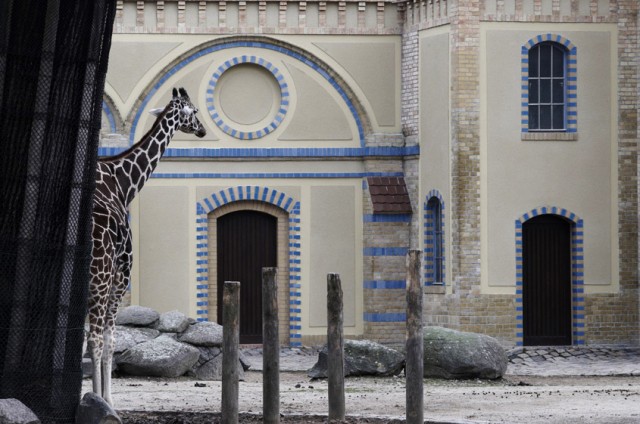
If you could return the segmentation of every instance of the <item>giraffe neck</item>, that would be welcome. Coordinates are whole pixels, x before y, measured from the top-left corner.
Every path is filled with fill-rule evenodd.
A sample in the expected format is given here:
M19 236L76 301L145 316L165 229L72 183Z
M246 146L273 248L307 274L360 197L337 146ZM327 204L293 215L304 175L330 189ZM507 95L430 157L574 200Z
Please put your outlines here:
M170 105L157 119L149 132L138 142L128 150L116 158L117 162L115 168L116 177L124 198L124 204L128 206L142 188L156 167L178 127L179 121L179 110Z

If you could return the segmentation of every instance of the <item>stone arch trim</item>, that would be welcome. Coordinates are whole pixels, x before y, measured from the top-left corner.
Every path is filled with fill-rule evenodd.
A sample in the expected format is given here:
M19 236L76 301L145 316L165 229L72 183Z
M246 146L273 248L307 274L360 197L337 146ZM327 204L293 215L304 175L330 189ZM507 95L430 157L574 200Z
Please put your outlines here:
M110 133L117 133L123 129L123 122L117 107L111 97L105 93L103 96L102 106L102 110L105 114L107 116Z
M181 55L161 71L146 87L136 102L126 121L131 122L131 129L129 135L130 143L133 144L137 124L143 111L152 97L169 78L193 61L205 55L221 50L244 47L261 48L278 52L297 60L308 66L320 74L339 94L348 107L357 125L361 146L365 148L366 136L372 133L372 127L370 119L363 105L355 93L341 76L325 62L311 53L290 43L264 36L229 36L206 42Z
M434 248L433 244L434 230L433 214L431 210L428 206L430 199L434 197L438 199L441 205L442 235L443 246L442 247L442 269L443 285L446 280L446 258L445 227L445 202L440 192L434 189L427 193L423 206L424 248L423 253L424 261L423 270L424 286L431 285L434 281L433 269L434 265L429 259L429 253L432 253Z
M280 287L284 287L284 291L279 289L280 303L280 326L281 340L287 339L291 346L301 346L301 281L300 240L301 236L300 221L300 203L284 193L268 187L250 186L234 186L213 193L197 202L196 207L196 263L197 321L208 321L210 317L210 307L216 305L217 300L209 301L209 292L218 281L210 281L210 266L214 265L215 258L209 258L210 246L209 239L211 222L219 216L238 210L255 210L268 213L278 218L278 262ZM285 226L282 232L280 226ZM289 335L282 338L282 334ZM283 249L285 254L281 255Z
M516 345L522 346L524 337L523 330L523 252L522 229L524 223L530 219L539 215L548 214L556 215L566 218L571 224L571 263L572 293L571 297L572 303L572 339L574 345L585 345L585 305L584 282L584 221L574 213L564 208L553 206L542 206L525 213L515 220L515 244L516 266L516 295L515 299L516 309Z
M542 42L549 41L559 44L565 48L567 56L567 63L565 79L566 85L566 133L577 133L577 48L570 40L563 36L558 34L546 33L548 34L541 34L527 41L521 48L521 79L522 83L521 88L521 132L528 132L529 119L528 116L528 74L529 70L528 59L529 50L536 45Z

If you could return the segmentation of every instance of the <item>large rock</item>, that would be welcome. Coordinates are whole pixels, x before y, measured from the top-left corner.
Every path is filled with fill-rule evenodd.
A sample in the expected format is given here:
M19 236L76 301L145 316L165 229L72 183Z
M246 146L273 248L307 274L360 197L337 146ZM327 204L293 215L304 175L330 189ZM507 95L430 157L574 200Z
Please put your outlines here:
M170 333L182 333L188 328L190 324L189 319L186 315L181 312L177 310L173 310L160 315L158 324L156 328L161 332Z
M75 424L122 424L122 420L108 403L98 395L92 392L86 392L76 410Z
M501 378L507 370L508 358L505 350L496 339L486 335L457 331L440 327L426 327L424 331L424 377L432 377L450 379L469 379L473 378L490 379Z
M7 399L0 399L0 423L5 424L40 424L40 421L34 412L17 399L11 398Z
M361 376L365 375L378 376L387 376L398 375L404 367L405 361L404 355L395 350L374 342L365 340L345 340L344 344L345 366L345 376ZM318 362L314 366L308 373L308 376L312 378L327 378L327 346L325 345L319 352Z
M189 327L186 331L178 336L178 340L182 342L191 344L195 346L220 347L223 343L223 327L217 323L211 322L200 322L189 326Z
M169 337L161 336L150 341L139 344L129 349L117 358L117 364L119 369L128 374L143 376L172 377L177 377L182 375L189 370L197 363L200 353L198 349L187 344L176 341Z
M222 381L223 357L221 352L220 354L216 356L192 370L192 373L197 379L211 381ZM237 368L237 373L239 381L244 381L244 370L240 361L238 361Z
M155 323L159 318L159 313L151 308L134 305L121 309L118 313L116 319L116 325L141 326L149 326Z
M153 339L159 336L160 332L155 329L140 327L130 327L117 325L115 329L115 348L114 352L119 353L124 351L136 345Z

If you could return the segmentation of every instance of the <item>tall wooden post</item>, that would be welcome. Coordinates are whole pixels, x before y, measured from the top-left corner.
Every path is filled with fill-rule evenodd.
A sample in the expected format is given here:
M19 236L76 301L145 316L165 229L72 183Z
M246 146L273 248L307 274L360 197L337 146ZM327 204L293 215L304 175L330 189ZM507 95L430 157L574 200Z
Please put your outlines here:
M279 341L278 318L277 285L277 268L262 268L262 282L263 286L262 295L263 331L263 423L276 424L280 423L279 416L279 405L280 401L279 390L279 356L280 350Z
M327 277L327 305L328 315L327 342L328 380L329 422L344 420L345 416L344 370L344 350L343 327L343 294L339 274L335 273L330 273Z
M423 325L422 321L423 309L423 295L420 281L421 255L420 250L410 250L407 255L406 264L407 268L406 287L407 310L406 327L407 334L406 339L406 424L422 424L424 412L423 387L423 371L424 367L423 358Z
M240 282L235 282L225 281L223 289L223 353L221 414L223 424L238 424L239 380L238 370L239 320Z

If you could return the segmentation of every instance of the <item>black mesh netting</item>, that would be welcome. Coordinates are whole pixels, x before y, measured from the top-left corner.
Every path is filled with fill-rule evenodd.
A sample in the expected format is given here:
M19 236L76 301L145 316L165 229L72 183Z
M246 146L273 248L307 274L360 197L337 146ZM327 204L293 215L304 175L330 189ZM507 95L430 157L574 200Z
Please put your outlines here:
M91 247L90 235L92 198L100 124L102 98L115 9L115 0L0 0L0 398L17 398L33 410L44 423L73 422L82 384L81 361Z

